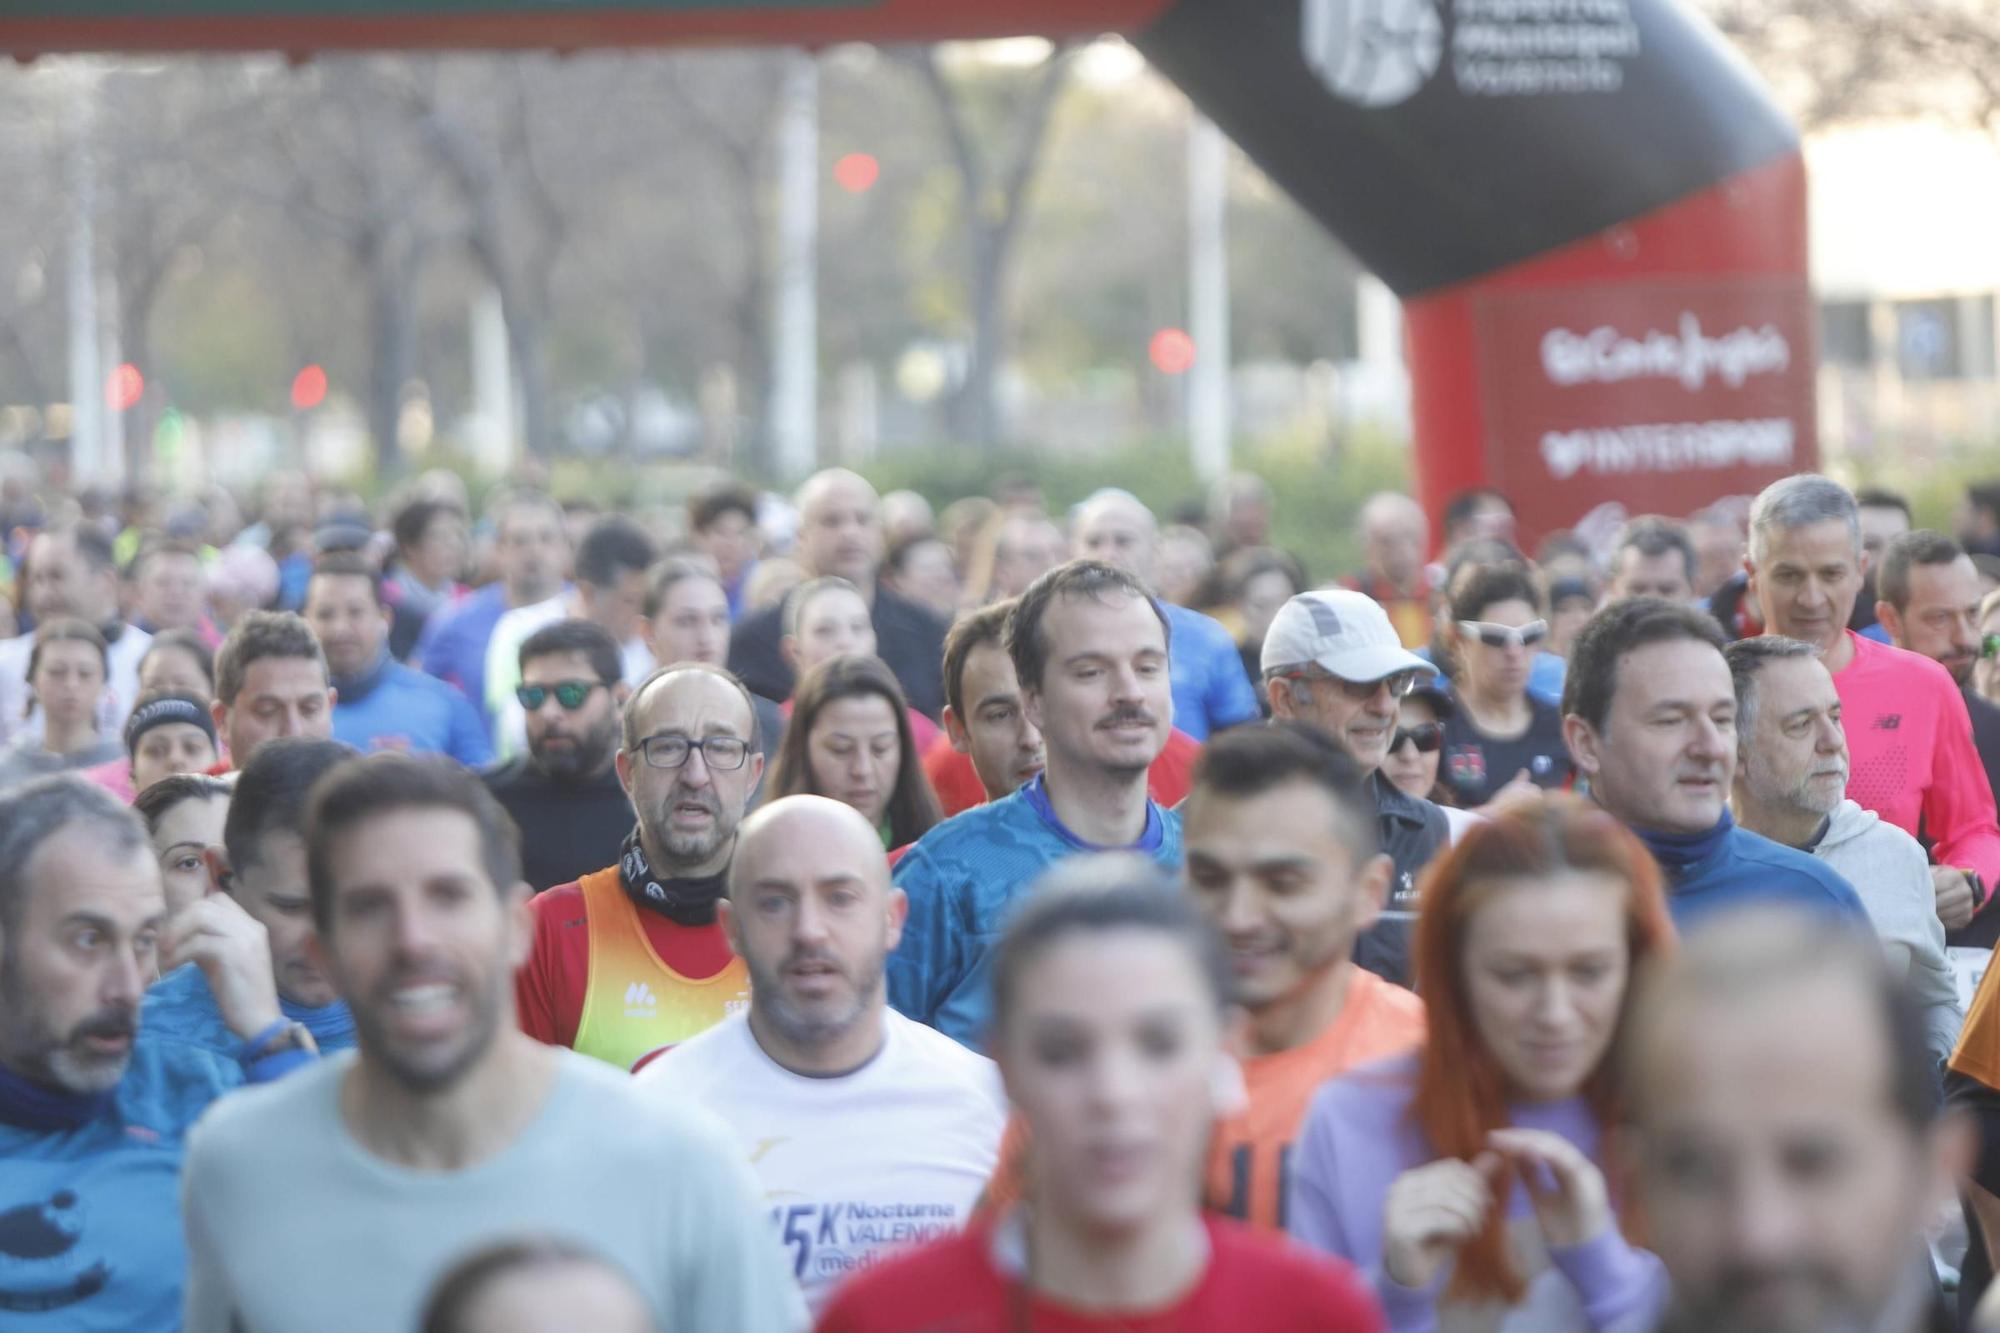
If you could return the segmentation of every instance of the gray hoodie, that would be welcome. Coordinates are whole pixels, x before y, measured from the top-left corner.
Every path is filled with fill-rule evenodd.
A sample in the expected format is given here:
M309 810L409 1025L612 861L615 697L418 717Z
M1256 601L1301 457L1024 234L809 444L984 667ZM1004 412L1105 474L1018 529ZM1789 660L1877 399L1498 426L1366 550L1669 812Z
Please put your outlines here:
M1940 1062L1948 1058L1956 1043L1962 1018L1957 1002L1955 977L1945 954L1945 935L1936 911L1928 858L1915 838L1849 799L1834 810L1827 829L1810 853L1841 874L1855 889L1894 963L1906 960L1909 986L1924 1015L1929 1049Z

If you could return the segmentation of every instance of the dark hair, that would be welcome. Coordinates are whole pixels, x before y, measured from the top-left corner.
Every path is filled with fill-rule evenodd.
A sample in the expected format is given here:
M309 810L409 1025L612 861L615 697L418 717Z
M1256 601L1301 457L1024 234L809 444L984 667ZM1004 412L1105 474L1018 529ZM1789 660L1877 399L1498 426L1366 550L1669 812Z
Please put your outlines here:
M1941 533L1921 529L1900 534L1889 542L1875 570L1875 584L1878 597L1894 606L1899 613L1907 608L1910 596L1910 573L1913 566L1935 566L1953 564L1966 553L1957 541Z
M1497 501L1513 513L1514 507L1511 501L1498 490L1490 487L1475 487L1458 492L1449 498L1442 513L1443 522L1447 531L1460 526L1472 517L1482 502L1490 499Z
M1142 931L1162 936L1184 948L1206 985L1210 1000L1219 1012L1233 1002L1234 986L1227 957L1215 930L1166 872L1145 857L1127 852L1097 852L1068 857L1034 880L992 954L993 1033L1004 1032L1012 1016L1026 970L1052 947L1078 934L1097 938L1115 931Z
M113 541L98 524L88 522L79 522L51 529L48 536L68 539L72 547L93 572L116 571L117 563Z
M642 614L649 620L658 615L673 588L682 582L692 579L702 579L715 584L719 589L723 586L719 575L704 561L684 556L667 556L651 568Z
M744 488L730 484L699 493L688 501L688 510L691 530L698 533L706 531L725 515L732 513L741 514L753 527L758 522L757 499L754 493Z
M1756 699L1756 679L1766 665L1775 661L1821 657L1821 650L1815 645L1774 634L1768 634L1735 641L1725 646L1724 655L1730 669L1737 704L1736 727L1739 747L1747 747L1751 740Z
M327 672L324 653L308 623L294 612L254 611L244 616L231 630L215 656L216 697L226 707L232 707L243 686L248 668L257 661L269 658L307 659L318 665L323 675Z
M214 749L219 747L219 739L208 700L178 691L160 689L141 692L122 728L122 739L128 758L136 757L137 749L145 734L160 726L173 724L194 725L205 733Z
M1057 598L1089 598L1100 601L1119 595L1143 599L1158 619L1167 645L1171 649L1171 626L1162 607L1145 584L1124 569L1096 560L1072 560L1044 573L1018 598L1005 628L1005 647L1014 662L1022 691L1040 690L1050 649L1043 625L1048 609Z
M724 667L693 661L681 661L658 666L632 689L621 712L621 745L628 751L634 749L642 738L638 730L638 717L646 696L655 684L674 674L685 672L711 675L726 682L741 695L750 718L747 740L753 752L761 751L763 741L755 698L739 676Z
M1616 690L1618 660L1633 650L1656 643L1690 640L1708 644L1721 654L1727 644L1719 624L1707 613L1660 598L1634 597L1614 602L1596 612L1578 634L1572 646L1561 705L1563 714L1578 716L1596 731L1602 731Z
M897 728L899 757L896 779L886 810L892 848L914 842L942 819L941 810L922 767L922 756L917 752L905 698L893 672L873 656L841 655L823 661L806 673L794 694L793 711L766 782L763 799L768 801L799 794L823 794L812 770L809 748L810 734L822 710L839 700L871 696L882 698L889 705Z
M945 637L943 655L943 686L947 704L958 717L964 719L963 677L966 665L973 650L987 643L1004 648L1004 635L1007 621L1015 605L1015 599L1004 599L966 614L952 624Z
M395 813L417 810L457 811L473 821L479 834L483 869L497 891L504 895L522 880L517 826L478 777L444 756L384 752L348 758L323 776L314 786L307 801L304 822L312 912L322 938L332 934L334 891L331 863L334 842L369 820ZM258 749L258 758L275 740Z
M1338 836L1359 865L1381 849L1377 804L1359 765L1322 729L1300 723L1276 720L1266 725L1233 728L1215 735L1205 747L1195 765L1187 805L1191 808L1205 797L1250 798L1296 782L1310 784L1328 797L1337 810Z
M108 647L103 634L98 628L78 617L53 617L37 626L30 652L27 675L31 684L39 663L44 646L53 642L81 642L93 647L108 678L109 672Z
M0 928L16 924L28 891L27 866L41 846L73 824L88 824L98 836L92 840L108 852L150 851L148 834L140 818L104 788L71 772L37 779L0 793Z
M204 675L211 695L215 690L216 655L196 629L182 627L163 630L155 633L139 660L138 666L141 673L147 660L162 648L175 648L187 653L195 659Z
M198 564L202 558L195 547L184 542L172 540L154 540L143 543L129 563L129 573L134 580L140 577L149 563L160 556L177 556L196 560Z
M518 652L518 665L524 675L531 659L562 654L580 654L587 658L598 681L608 687L619 683L623 676L621 648L608 631L592 621L566 618L544 626L522 642Z
M239 774L222 837L233 871L261 861L264 839L273 832L303 834L307 801L313 785L324 775L357 753L353 748L338 741L300 737L280 737L259 745Z
M1616 540L1612 556L1612 566L1615 572L1626 549L1636 549L1646 558L1656 558L1668 554L1678 554L1682 561L1687 580L1691 586L1698 577L1699 557L1691 537L1685 525L1657 515L1646 515L1634 519L1626 525Z
M617 515L609 515L593 521L576 553L575 572L577 580L599 588L607 588L616 584L623 572L647 570L658 557L657 547L646 531L630 519Z
M449 1269L432 1290L421 1317L417 1333L478 1333L468 1319L475 1305L493 1284L510 1275L576 1266L593 1268L612 1274L629 1287L631 1278L603 1259L567 1241L549 1237L530 1237L499 1242L471 1253Z
M1543 594L1534 577L1525 567L1509 565L1481 566L1449 596L1449 612L1454 621L1477 621L1492 606L1504 601L1518 600L1526 603L1539 614L1544 608Z
M542 511L554 517L560 531L564 515L562 507L546 493L532 488L517 487L504 489L488 499L487 512L492 520L496 537L505 530L508 512L515 510L533 509Z
M463 517L456 505L437 500L420 498L411 501L400 508L393 516L391 530L396 547L405 554L423 541L431 523L443 515Z
M307 600L309 604L311 584L323 578L344 577L360 578L366 582L375 603L379 607L385 604L381 580L376 569L364 558L347 550L322 556L314 563L308 583Z
M1900 511L1906 522L1914 520L1910 504L1903 495L1885 488L1871 487L1858 490L1853 494L1857 508L1892 508Z
M137 794L131 807L144 821L149 834L156 832L160 823L173 809L189 800L232 799L231 785L217 777L204 774L182 773L161 779Z

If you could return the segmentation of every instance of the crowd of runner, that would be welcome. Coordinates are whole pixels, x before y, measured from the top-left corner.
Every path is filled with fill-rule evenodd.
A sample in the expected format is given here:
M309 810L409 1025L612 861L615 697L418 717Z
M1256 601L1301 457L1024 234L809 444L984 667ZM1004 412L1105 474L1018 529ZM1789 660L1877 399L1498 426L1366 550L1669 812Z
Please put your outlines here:
M1504 495L1458 496L1435 535L1414 500L1382 493L1360 511L1361 568L1312 571L1272 542L1269 487L1240 475L1170 522L1115 488L1056 515L1027 481L942 508L834 469L785 497L725 484L672 513L610 514L521 487L473 500L455 476L425 473L379 510L286 473L248 497L68 496L12 476L0 504L0 1331L568 1333L1426 1330L1894 1333L2000 1326L1983 1304L2000 1250L2000 981L1984 964L2000 931L2000 501L1975 490L1953 534L1915 529L1903 500L1805 473L1689 518L1638 517L1604 545L1561 532L1522 552Z

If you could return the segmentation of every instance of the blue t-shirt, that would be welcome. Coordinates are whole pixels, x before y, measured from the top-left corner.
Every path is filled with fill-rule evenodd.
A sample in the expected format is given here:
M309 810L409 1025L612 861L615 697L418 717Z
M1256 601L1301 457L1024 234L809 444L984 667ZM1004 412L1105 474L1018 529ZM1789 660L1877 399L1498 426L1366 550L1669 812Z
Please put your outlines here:
M1078 852L1095 850L1055 820L1039 776L1008 797L964 812L934 827L900 860L893 879L908 895L909 909L900 945L888 961L888 1001L899 1011L978 1050L990 1020L990 958L1015 900L1050 866ZM1146 833L1133 848L1177 872L1182 860L1180 815L1148 802Z
M125 1075L103 1113L73 1130L32 1130L0 1120L0 1329L39 1333L169 1333L180 1328L187 1258L179 1199L184 1136L198 1117L241 1076L232 1063L190 1044L156 1040L141 1032Z
M148 990L141 1011L141 1030L162 1040L191 1044L221 1057L234 1073L234 1083L248 1079L236 1062L245 1043L226 1023L203 971L196 964L186 964L166 975ZM285 1017L308 1028L323 1055L355 1046L354 1023L347 1004L338 1000L321 1008L298 1005L280 995L279 1004Z
M389 662L377 682L356 700L337 696L333 717L334 738L365 753L383 749L443 753L469 768L483 768L492 762L492 747L486 731L468 699L439 680L400 663Z
M504 587L496 582L478 590L457 603L442 608L430 617L415 649L414 662L423 671L454 688L472 702L483 729L490 737L493 721L485 706L487 651L494 629L507 607Z
M1215 730L1259 719L1262 714L1256 691L1246 672L1240 651L1226 629L1210 616L1170 603L1160 602L1170 628L1169 661L1175 727L1202 742Z

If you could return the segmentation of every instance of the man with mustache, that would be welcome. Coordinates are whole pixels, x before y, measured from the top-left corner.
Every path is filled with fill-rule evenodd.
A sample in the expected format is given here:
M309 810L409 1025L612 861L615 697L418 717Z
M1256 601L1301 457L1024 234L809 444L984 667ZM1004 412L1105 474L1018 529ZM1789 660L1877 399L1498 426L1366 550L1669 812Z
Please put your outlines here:
M810 1304L816 1309L844 1277L894 1246L939 1236L964 1226L992 1171L1007 1113L993 1063L886 1006L884 962L899 938L908 902L890 883L877 832L851 806L804 794L762 807L743 822L722 913L725 930L753 976L750 1008L668 1052L639 1075L639 1087L660 1101L701 1107L732 1128L772 1204L772 1220Z
M1958 1326L1936 1299L1937 1285L1921 1240L1970 1147L1955 1117L1941 1117L1918 1016L1873 944L1815 914L1768 910L1728 912L1694 933L1659 968L1641 978L1623 1044L1626 1124L1615 1138L1646 1243L1662 1259L1673 1288L1663 1333L1912 1333Z
M747 688L724 668L688 661L657 668L625 702L615 772L638 817L613 864L535 897L533 948L516 976L517 1009L522 1029L545 1043L567 1046L629 1070L748 1006L750 976L717 920L738 828L763 769L755 710Z
M438 757L383 754L350 760L316 785L308 818L307 849L316 952L354 1009L358 1050L280 1083L224 1101L189 1139L183 1198L191 1255L185 1327L191 1333L318 1333L415 1328L430 1291L468 1252L523 1233L556 1234L601 1254L633 1280L659 1328L791 1333L805 1322L745 1168L721 1129L705 1118L649 1104L622 1073L516 1032L510 980L533 932L513 824L475 776Z
M1593 797L1644 841L1666 875L1674 920L1683 930L1719 908L1751 902L1803 904L1865 926L1868 920L1852 887L1821 861L1737 825L1727 805L1738 756L1737 700L1720 627L1711 616L1687 606L1655 598L1627 598L1604 607L1584 626L1573 647L1563 701L1565 742Z
M1749 592L1759 607L1766 631L1817 645L1842 699L1852 767L1849 794L1856 802L1930 845L1936 910L1949 930L1967 925L1982 898L1982 887L2000 883L2000 835L1993 791L1983 776L1963 699L1948 673L1924 657L1864 638L1847 628L1867 567L1857 502L1841 484L1816 474L1799 474L1774 483L1759 494L1750 511Z
M607 630L588 620L561 620L536 631L520 647L517 697L526 715L528 752L484 772L483 779L522 832L524 878L538 892L577 879L602 864L604 849L615 844L632 825L633 811L616 772L621 707L629 693L621 678L620 646Z
M1854 889L1923 1011L1928 1047L1940 1065L1950 1056L1961 1026L1956 983L1945 953L1945 935L1935 911L1927 858L1914 838L1844 796L1850 767L1839 696L1814 646L1773 635L1731 643L1726 652L1736 691L1739 754L1730 805L1739 826L1809 854L1840 874Z
M1010 795L945 820L920 839L897 865L895 881L909 897L910 914L889 969L889 1002L903 1013L973 1046L983 1040L988 1017L990 948L1013 901L1048 866L1080 851L1132 850L1176 871L1181 861L1181 818L1148 797L1148 770L1165 745L1173 719L1168 620L1143 583L1118 566L1082 559L1060 566L1033 583L1008 616L1004 639L1018 678L1024 715L1044 739L1045 769Z
M216 1097L243 1081L278 1072L253 1058L247 1068L188 1043L160 1041L141 1029L141 1004L167 911L160 875L141 820L102 788L72 774L30 782L0 797L0 1210L7 1254L0 1266L0 1324L34 1328L168 1329L178 1327L186 1254L176 1203L184 1135Z

